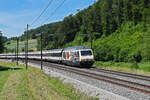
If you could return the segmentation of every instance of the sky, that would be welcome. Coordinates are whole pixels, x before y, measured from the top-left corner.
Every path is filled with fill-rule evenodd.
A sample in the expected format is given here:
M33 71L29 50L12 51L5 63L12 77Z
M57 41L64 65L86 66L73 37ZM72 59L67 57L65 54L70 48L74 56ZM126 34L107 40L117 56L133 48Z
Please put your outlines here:
M29 24L30 25L40 14L47 5L50 0L0 0L0 31L2 31L4 36L7 36L8 38L12 37L19 36L23 33L25 29L27 24ZM70 14L73 14L77 13L77 9L81 9L81 10L88 7L88 6L93 4L93 3L98 0L66 0L64 4L55 12L53 16L49 17L54 11L61 3L64 0L53 0L52 4L49 7L46 11L34 25L29 27L29 29L33 29L42 25L45 24L49 23L64 20L62 19ZM44 21L48 18L50 19L46 21L46 22Z

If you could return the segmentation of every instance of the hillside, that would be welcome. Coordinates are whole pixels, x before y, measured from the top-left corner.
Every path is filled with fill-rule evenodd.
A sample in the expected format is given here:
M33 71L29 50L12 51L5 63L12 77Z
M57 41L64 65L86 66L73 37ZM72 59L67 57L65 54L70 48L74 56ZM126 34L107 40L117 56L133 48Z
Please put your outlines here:
M103 61L109 61L124 62L131 62L135 61L138 62L145 61L149 61L150 59L150 47L149 42L150 44L150 38L147 39L148 36L150 36L150 28L149 26L145 26L142 24L138 24L134 26L133 23L127 23L123 25L122 25L120 29L116 30L116 32L115 32L109 36L101 39L97 39L95 43L96 51L95 49L95 54L97 58L95 59Z
M150 28L150 0L98 0L96 3L83 10L78 10L78 13L74 15L70 14L69 16L65 17L63 21L52 23L39 27L40 28L30 30L30 37L32 38L34 37L36 33L43 33L44 39L43 45L45 49L61 48L69 46L78 45L86 45L90 46L90 35L92 39L94 44L92 48L94 49L95 55L96 60L104 61L127 62L134 61L139 62L144 61L148 61L150 60L149 45L149 38ZM38 39L37 37L38 41L39 43L39 37ZM24 34L21 38L23 38ZM38 50L40 46L41 45L39 45Z
M7 49L7 52L15 52L15 49L17 45L17 41L13 40L9 41L8 41L4 44ZM29 44L28 45L29 51L36 51L37 49L37 40L35 39L30 40L28 42ZM24 52L25 46L26 41L19 41L19 52ZM6 50L5 51L6 53Z
M29 30L28 34L29 32L29 39L34 39L39 38L35 35L41 33L46 34L44 33L50 34L54 34L54 33L58 27L60 23L61 22L53 22L55 23L46 24L35 29L33 29ZM26 40L26 32L23 33L25 34L23 34L18 38L22 41ZM15 39L14 37L13 39Z
M150 59L150 38L147 37L150 37L150 28L149 26L145 26L142 24L138 24L135 26L134 27L133 23L126 23L121 26L121 28L120 28L110 35L109 36L96 39L93 39L93 48L95 56L95 59L99 61L107 61L124 62L130 62L137 61L135 62L145 61L149 61ZM80 41L82 37L79 37L77 36L74 41L65 45L65 47L67 47L73 45L88 45L90 48L90 42L85 42L83 43Z

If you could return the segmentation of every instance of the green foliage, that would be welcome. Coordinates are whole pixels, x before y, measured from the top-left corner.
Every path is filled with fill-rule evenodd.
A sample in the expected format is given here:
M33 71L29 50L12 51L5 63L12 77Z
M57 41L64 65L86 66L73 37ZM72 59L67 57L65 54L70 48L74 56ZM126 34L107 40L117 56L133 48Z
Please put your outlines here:
M2 36L0 36L0 53L4 52L4 42Z
M134 62L130 67L133 69L138 69L139 67L137 63L138 62Z
M101 61L111 61L128 62L135 62L133 61L140 62L141 60L145 61L146 58L150 57L148 53L149 51L149 49L147 45L143 50L144 43L145 44L149 45L149 40L145 41L145 35L143 34L148 34L150 29L150 28L147 28L147 31L145 31L143 24L138 24L135 26L132 25L132 23L128 23L123 25L122 25L120 29L119 29L115 32L109 36L102 39L97 39L95 43L95 59ZM118 33L119 31L119 35ZM147 50L147 54L146 52Z
M40 38L35 37L37 33L42 33L43 35L43 44L44 49L48 49L61 48L69 46L80 45L85 45L90 46L90 35L93 40L92 42L96 45L93 45L95 57L96 60L106 61L125 62L133 62L150 61L150 43L149 45L150 39L150 1L148 0L98 0L97 2L87 8L83 10L78 10L78 13L74 15L72 14L66 17L61 21L48 24L29 31L29 37L32 38L37 38L39 44L41 43L40 42ZM20 39L24 40L26 35L27 34L25 34L20 37ZM38 45L38 50L40 50L40 45L39 45Z
M139 67L139 69L141 69L145 71L150 71L150 62L141 62L143 63L138 63Z

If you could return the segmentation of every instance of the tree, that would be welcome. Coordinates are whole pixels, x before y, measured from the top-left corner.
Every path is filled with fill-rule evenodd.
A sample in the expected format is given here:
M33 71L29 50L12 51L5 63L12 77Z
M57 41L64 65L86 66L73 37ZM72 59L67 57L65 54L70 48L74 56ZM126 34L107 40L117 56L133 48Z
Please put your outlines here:
M150 43L149 45L150 41L150 31L149 31L145 33L143 37L143 41L144 45L143 46L143 51L142 49L144 58L143 60L146 61L150 61Z
M0 53L3 53L4 49L3 41L2 32L0 30Z

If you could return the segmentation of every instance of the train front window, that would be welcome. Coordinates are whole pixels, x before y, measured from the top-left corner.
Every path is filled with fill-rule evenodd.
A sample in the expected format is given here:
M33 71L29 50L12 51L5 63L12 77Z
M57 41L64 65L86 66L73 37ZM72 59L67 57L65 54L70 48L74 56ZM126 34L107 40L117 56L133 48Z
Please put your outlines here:
M89 50L87 51L81 51L81 56L91 56L92 54L93 53Z

